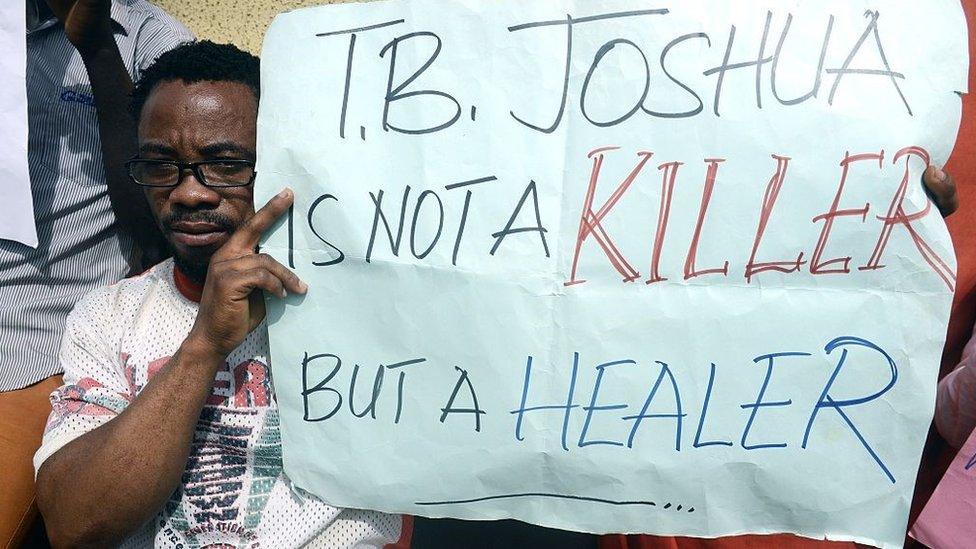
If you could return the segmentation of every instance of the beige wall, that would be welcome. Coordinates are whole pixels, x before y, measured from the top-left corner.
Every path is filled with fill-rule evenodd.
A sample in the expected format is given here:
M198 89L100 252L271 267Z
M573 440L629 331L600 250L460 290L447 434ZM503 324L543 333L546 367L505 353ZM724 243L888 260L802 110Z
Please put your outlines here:
M201 39L208 39L218 42L230 42L255 53L259 53L265 30L277 13L313 5L341 2L350 0L151 0L187 25Z

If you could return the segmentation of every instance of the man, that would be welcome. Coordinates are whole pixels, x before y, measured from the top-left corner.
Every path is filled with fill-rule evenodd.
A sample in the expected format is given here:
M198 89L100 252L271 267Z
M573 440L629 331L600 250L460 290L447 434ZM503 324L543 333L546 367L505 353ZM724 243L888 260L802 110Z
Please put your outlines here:
M135 129L127 110L132 81L157 55L192 37L186 29L161 10L142 0L3 0L27 2L27 88L29 119L29 169L39 243L36 250L15 242L0 240L0 460L5 471L0 483L0 547L17 546L36 516L31 458L40 443L45 418L50 408L47 397L60 383L57 350L67 315L78 299L93 288L119 280L133 268L132 238L119 229L149 216L145 201L116 170L102 168L102 158L119 169L135 149ZM108 138L99 140L99 131Z
M333 508L291 485L282 470L277 408L271 382L262 291L275 296L306 292L306 286L290 271L266 255L254 253L259 237L292 204L292 191L284 190L255 214L252 201L259 87L258 59L232 46L202 42L182 46L161 56L134 89L133 104L138 120L139 157L128 164L133 181L145 187L149 203L174 256L141 276L89 293L70 315L60 356L66 383L52 398L53 410L44 441L35 458L39 503L52 541L59 546L258 547L379 547L399 537L400 516Z
M377 513L334 509L293 488L282 474L276 409L269 373L261 291L276 295L305 292L305 287L288 269L253 250L261 233L290 206L292 196L287 190L251 216L258 61L232 48L204 43L183 47L163 56L138 85L134 98L139 116L139 158L128 165L134 180L147 187L151 205L175 257L142 276L90 294L71 315L61 355L68 383L56 393L48 433L36 459L40 501L52 539L59 545L190 545L341 546L378 544L397 537L399 518Z

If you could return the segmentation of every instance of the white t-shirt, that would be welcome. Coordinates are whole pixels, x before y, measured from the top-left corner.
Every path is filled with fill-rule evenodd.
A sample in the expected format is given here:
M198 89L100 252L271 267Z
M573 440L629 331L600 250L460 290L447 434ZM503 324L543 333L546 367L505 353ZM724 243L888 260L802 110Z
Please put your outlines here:
M375 512L334 508L293 486L282 471L278 410L271 381L266 325L260 325L229 356L223 368L217 372L211 393L198 421L182 483L158 515L124 542L122 547L206 548L211 547L293 547L354 548L379 547L398 540L402 517ZM41 446L34 458L35 469L65 444L107 422L123 411L178 349L191 329L198 311L192 288L175 280L172 259L139 276L89 293L70 314L60 352L65 384L51 395L52 411Z

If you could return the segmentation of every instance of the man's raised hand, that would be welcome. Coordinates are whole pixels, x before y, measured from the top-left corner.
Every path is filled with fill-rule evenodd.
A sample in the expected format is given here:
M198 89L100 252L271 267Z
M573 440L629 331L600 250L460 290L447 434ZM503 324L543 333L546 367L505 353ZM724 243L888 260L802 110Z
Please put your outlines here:
M304 294L308 287L292 272L269 256L255 252L259 239L292 204L294 196L290 189L285 189L249 218L211 258L197 318L188 340L199 342L212 352L224 357L241 344L247 335L263 320L265 313L263 297L258 289L283 297L289 292Z
M114 40L110 17L112 0L45 0L52 11L63 24L69 41L83 54L92 53L107 44L106 40Z

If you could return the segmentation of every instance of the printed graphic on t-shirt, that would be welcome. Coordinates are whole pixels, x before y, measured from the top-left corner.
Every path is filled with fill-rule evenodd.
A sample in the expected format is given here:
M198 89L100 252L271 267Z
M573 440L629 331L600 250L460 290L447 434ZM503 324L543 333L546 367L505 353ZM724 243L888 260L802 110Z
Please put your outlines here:
M266 410L272 398L267 365L251 359L233 368L233 376L218 376L212 394L202 412L183 477L183 489L172 496L163 513L190 548L207 548L230 542L236 547L260 547L253 533L260 523L272 489L282 472L277 410ZM255 424L255 415L265 415L259 426ZM167 519L162 518L159 526L164 526Z

